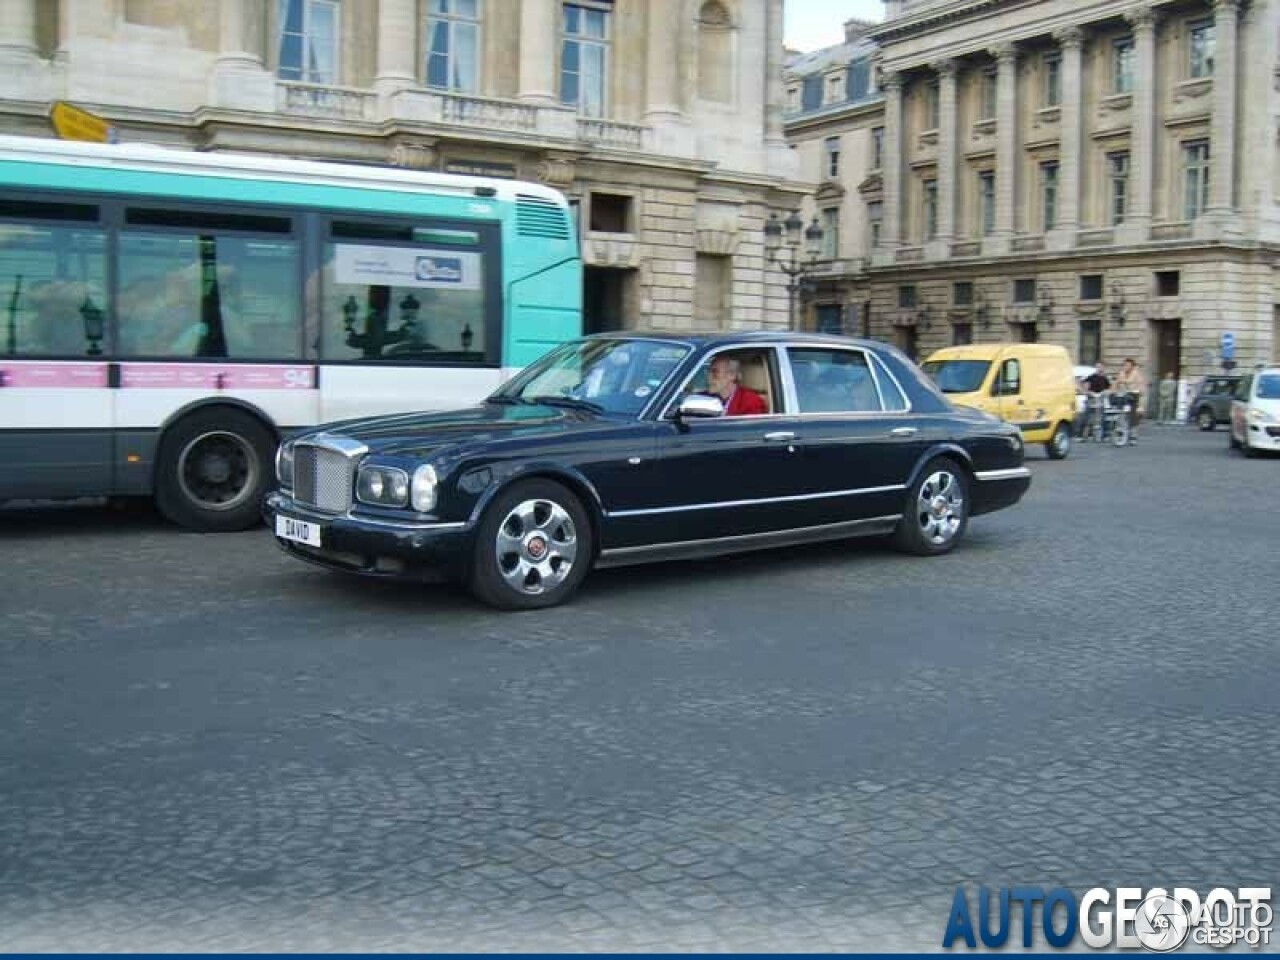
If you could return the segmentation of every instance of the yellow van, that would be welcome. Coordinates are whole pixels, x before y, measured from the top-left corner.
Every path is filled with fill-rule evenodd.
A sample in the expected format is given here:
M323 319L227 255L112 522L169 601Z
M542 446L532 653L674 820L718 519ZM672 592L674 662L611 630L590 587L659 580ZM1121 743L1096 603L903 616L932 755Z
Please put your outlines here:
M976 344L944 348L931 354L922 366L952 402L980 409L1020 427L1026 444L1043 443L1050 459L1062 459L1069 453L1072 441L1072 421L1076 414L1076 386L1072 362L1065 348L1053 344L1019 343Z

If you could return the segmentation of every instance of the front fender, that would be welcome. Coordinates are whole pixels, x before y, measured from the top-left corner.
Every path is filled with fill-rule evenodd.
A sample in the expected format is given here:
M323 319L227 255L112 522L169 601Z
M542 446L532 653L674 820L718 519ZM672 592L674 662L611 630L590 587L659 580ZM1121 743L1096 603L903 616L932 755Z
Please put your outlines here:
M583 473L575 468L552 462L531 461L503 470L494 469L494 480L474 504L469 521L469 526L475 526L492 501L503 491L521 480L538 478L554 480L563 484L577 495L587 510L597 531L604 511L602 499L594 485Z

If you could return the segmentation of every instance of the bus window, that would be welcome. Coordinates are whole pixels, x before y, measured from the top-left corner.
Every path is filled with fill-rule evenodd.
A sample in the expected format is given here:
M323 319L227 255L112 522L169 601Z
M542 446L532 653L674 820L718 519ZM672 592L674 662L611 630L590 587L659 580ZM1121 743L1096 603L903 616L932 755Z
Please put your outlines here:
M119 239L118 351L125 355L192 358L287 359L301 357L299 263L299 244L288 236L290 221L286 218L176 212L130 209L126 218L129 224L145 224L153 229L125 228ZM255 236L229 232L244 229L271 231L267 236Z
M326 360L415 361L430 363L485 363L496 344L489 344L485 290L487 258L479 232L439 230L389 224L334 221L325 249L322 288L323 355Z
M91 224L55 224L16 220L23 215L66 221L97 220L97 207L87 205L7 202L0 214L0 353L11 356L68 357L102 354L106 348L106 234Z

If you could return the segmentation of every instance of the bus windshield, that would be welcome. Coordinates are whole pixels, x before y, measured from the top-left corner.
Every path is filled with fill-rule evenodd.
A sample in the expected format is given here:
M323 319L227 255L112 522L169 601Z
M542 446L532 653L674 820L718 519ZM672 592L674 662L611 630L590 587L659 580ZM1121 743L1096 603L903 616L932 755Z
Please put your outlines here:
M492 403L518 402L574 405L607 415L636 416L642 411L672 372L690 352L689 346L657 340L592 339L566 344L549 354L491 397Z
M944 393L953 394L969 393L979 390L986 378L990 365L990 361L980 360L941 360L925 362L922 369L933 379Z

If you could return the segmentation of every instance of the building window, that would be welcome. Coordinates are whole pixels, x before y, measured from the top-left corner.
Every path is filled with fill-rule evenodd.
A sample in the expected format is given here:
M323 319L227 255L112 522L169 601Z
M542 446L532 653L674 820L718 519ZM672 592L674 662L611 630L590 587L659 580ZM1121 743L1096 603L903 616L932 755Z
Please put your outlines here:
M1213 75L1214 69L1215 37L1215 26L1212 20L1193 22L1189 27L1189 75L1193 78L1209 77Z
M1201 140L1183 144L1184 192L1183 203L1185 220L1193 220L1199 217L1208 206L1209 183L1209 142Z
M633 198L629 196L594 192L590 193L590 206L589 229L593 232L620 233L633 233Z
M973 283L970 281L960 281L953 284L952 302L954 306L961 307L973 305Z
M840 137L828 137L824 142L826 175L827 179L834 180L839 179L840 147Z
M869 230L869 241L872 248L878 247L881 243L883 220L883 207L881 201L867 203L867 214Z
M1118 94L1131 92L1133 88L1135 59L1135 46L1132 38L1125 38L1114 42L1112 52L1112 92Z
M839 256L839 242L840 212L838 207L831 207L822 209L822 226L823 230L822 247L822 259L833 260Z
M849 101L856 101L864 98L869 94L870 71L870 61L864 58L853 61L847 68L847 79L846 96Z
M281 79L311 83L332 85L338 83L339 0L277 0L278 50L277 74Z
M1045 54L1043 62L1043 107L1053 107L1061 104L1061 59L1059 54Z
M933 179L923 181L923 236L926 241L936 239L938 226L938 192L937 181Z
M804 111L818 110L822 105L822 76L807 76L802 80L801 108Z
M883 147L884 129L881 127L876 127L871 130L872 150L872 158L871 170L881 170L883 163Z
M1129 154L1125 152L1115 152L1107 155L1107 168L1109 184L1109 222L1113 225L1122 224L1125 220L1127 209L1127 193L1129 170Z
M939 82L935 80L928 83L925 89L925 128L929 130L937 130L940 125L940 89Z
M1160 297L1175 297L1180 295L1180 271L1172 270L1170 271L1159 271L1155 272L1156 288L1156 295Z
M981 86L980 119L985 120L995 119L997 115L998 95L998 73L994 70L985 70L981 77Z
M994 171L985 171L979 174L979 197L981 230L983 235L990 235L994 232L995 224L996 186Z
M426 25L427 46L426 61L426 84L430 87L468 92L478 91L479 29L479 0L431 0Z
M581 114L596 117L603 116L606 108L609 42L608 38L609 14L604 10L573 4L565 4L563 8L564 28L561 51L561 101L566 104L576 106Z
M1047 231L1055 229L1058 195L1059 173L1059 163L1055 161L1040 163L1040 186L1043 230Z
M953 345L959 346L971 344L973 341L973 333L972 324L967 322L953 324L952 329L953 330L952 341Z
M1032 303L1036 303L1036 280L1033 278L1020 278L1014 280L1013 302L1021 304Z
M1103 275L1093 274L1091 275L1081 275L1079 279L1080 283L1079 299L1083 301L1096 301L1102 299L1103 285Z
M1079 353L1078 357L1080 364L1093 366L1102 361L1101 332L1101 321L1095 317L1084 317L1079 320Z
M917 291L915 285L902 285L898 287L898 307L902 309L914 309L917 304Z

